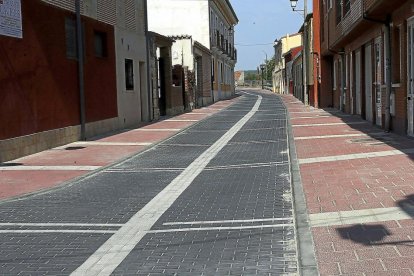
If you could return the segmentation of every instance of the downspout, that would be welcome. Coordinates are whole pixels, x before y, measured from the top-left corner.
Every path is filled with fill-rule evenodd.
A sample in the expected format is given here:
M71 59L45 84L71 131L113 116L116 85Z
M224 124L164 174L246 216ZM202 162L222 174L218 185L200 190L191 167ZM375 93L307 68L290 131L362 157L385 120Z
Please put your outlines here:
M75 4L76 16L76 25L77 41L78 63L78 78L79 84L80 106L80 140L82 141L86 140L86 126L85 103L84 80L84 56L82 26L81 16L80 1L82 0L76 0Z
M385 55L386 65L385 69L386 81L386 89L385 112L385 131L388 132L390 131L391 114L390 105L390 99L392 91L392 71L391 60L392 56L391 47L391 21L389 16L385 25Z
M146 55L147 75L147 80L148 106L148 120L146 121L151 121L154 119L153 96L153 92L151 80L150 57L150 42L148 28L148 17L147 0L144 0L144 17L145 27L146 47ZM153 112L150 111L153 110Z

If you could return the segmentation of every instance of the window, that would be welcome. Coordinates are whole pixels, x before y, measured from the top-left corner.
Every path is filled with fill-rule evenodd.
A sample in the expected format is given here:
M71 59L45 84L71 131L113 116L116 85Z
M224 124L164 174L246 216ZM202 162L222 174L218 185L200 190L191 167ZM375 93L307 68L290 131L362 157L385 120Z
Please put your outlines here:
M78 54L77 47L77 39L76 24L75 20L74 20L67 18L65 20L65 30L66 50L66 57L76 59Z
M216 59L212 58L211 69L211 76L212 82L215 82L215 60Z
M334 0L327 0L328 3L327 4L328 11L331 10L333 5L332 6L332 1Z
M393 74L392 83L400 83L401 81L401 26L398 26L393 28L392 39L392 47L391 49L393 50L392 57L392 72Z
M345 57L345 78L346 76L345 81L345 89L347 89L349 81L349 73L350 75L349 68L349 58L350 60L348 53Z
M343 16L345 16L350 10L351 5L350 0L343 0Z
M336 23L337 25L341 22L342 18L342 0L335 0L335 7L336 19Z
M129 59L125 59L125 78L126 90L134 90L134 79L133 64L133 60Z
M94 34L95 57L106 57L108 56L107 49L107 35L105 32L101 32L95 31Z
M337 68L338 64L336 59L334 62L333 69L333 90L336 90L337 86Z

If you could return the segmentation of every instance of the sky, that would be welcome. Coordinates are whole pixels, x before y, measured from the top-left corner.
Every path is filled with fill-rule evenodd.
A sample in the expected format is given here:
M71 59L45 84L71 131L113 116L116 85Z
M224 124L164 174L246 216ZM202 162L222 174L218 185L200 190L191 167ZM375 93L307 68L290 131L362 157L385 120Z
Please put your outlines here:
M292 11L289 0L230 0L239 20L239 22L235 29L235 43L238 53L238 60L236 66L236 70L255 70L259 64L264 63L267 54L269 60L274 54L273 43L275 39L293 33L297 33L303 23L303 12L299 13ZM298 8L303 9L303 0L298 0ZM308 1L309 13L311 10L312 1Z

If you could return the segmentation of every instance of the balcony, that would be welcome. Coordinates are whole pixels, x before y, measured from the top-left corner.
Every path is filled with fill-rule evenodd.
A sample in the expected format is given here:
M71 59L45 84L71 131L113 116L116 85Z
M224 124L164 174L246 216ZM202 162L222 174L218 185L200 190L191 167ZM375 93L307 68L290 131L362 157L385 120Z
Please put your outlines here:
M368 16L373 17L379 20L384 20L386 16L387 13L389 13L398 8L403 4L407 2L407 0L364 0L364 11Z
M325 29L329 29L325 33L325 37L328 37L328 42L324 42L324 48L338 51L353 40L362 34L365 30L370 28L374 24L378 24L370 20L366 20L363 16L379 21L385 21L388 14L392 13L395 9L400 8L402 4L407 2L407 0L350 0L347 7L339 7L342 13L338 20L336 11L334 8L325 22L325 26L328 25Z

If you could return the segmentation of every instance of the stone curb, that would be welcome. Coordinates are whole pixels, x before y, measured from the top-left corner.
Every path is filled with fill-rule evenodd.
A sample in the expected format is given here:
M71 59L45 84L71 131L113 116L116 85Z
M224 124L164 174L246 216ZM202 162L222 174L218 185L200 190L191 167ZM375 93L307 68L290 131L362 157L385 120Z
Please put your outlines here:
M301 179L300 169L296 151L296 150L290 116L288 109L282 97L278 96L281 100L286 111L287 127L289 148L289 152L291 164L292 183L294 208L296 227L296 232L298 252L298 256L299 274L305 276L320 276L318 269L315 253L315 248L308 216L305 196Z

